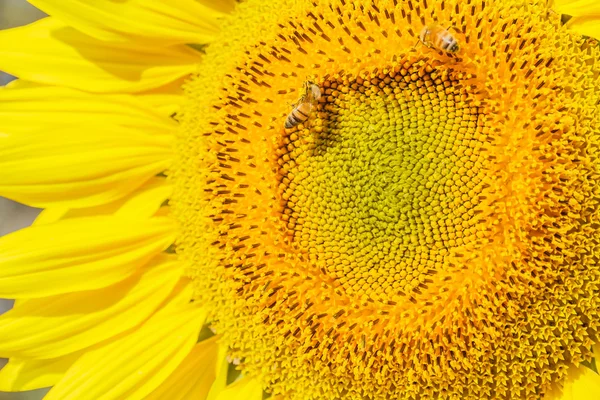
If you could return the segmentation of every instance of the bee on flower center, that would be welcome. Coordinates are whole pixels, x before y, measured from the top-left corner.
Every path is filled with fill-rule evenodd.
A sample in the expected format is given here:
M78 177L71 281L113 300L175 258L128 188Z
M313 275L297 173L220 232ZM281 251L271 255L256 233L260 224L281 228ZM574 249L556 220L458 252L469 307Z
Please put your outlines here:
M437 49L447 53L456 53L459 49L458 41L456 39L449 31L438 24L431 24L424 27L421 31L419 37L420 40L425 46Z
M304 92L298 101L295 103L293 108L286 118L284 126L286 129L290 129L306 121L307 120L312 109L317 103L322 95L319 86L310 81L306 81L303 86Z

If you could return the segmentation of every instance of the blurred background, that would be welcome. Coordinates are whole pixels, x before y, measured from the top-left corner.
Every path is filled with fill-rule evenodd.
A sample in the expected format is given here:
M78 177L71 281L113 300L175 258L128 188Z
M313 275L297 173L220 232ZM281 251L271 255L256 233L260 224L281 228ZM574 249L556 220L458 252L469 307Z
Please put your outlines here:
M22 205L0 197L0 237L14 231L30 225L39 212L39 210L28 207ZM45 15L24 0L0 0L0 30L27 24L36 20ZM41 398L46 391L34 391L25 393L8 393L0 392L0 400L36 400ZM0 71L0 86L6 84L14 78ZM0 299L0 313L4 312L11 307L12 302ZM7 361L0 359L0 367Z

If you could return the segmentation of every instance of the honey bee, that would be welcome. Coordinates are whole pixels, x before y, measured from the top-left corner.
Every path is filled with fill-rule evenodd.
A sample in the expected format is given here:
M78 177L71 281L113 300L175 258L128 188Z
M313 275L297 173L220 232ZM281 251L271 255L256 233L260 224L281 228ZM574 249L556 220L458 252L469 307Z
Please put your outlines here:
M436 23L425 26L421 31L419 37L420 40L425 46L443 51L447 53L455 53L460 49L457 41L448 30Z
M310 81L305 81L303 88L304 92L297 102L295 103L293 108L286 118L284 126L286 129L290 129L306 121L307 120L312 109L321 97L321 91L319 86Z

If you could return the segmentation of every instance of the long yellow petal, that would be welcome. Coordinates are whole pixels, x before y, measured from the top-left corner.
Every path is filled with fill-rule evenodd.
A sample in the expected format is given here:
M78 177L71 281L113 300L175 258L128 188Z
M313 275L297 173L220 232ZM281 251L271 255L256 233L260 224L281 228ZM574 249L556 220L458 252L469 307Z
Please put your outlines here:
M552 7L556 12L573 16L583 16L596 14L600 14L600 2L597 0L554 0L552 6Z
M69 209L65 207L53 207L55 208L50 208L42 210L38 215L38 217L34 220L33 225L42 225L46 224L53 223L63 218L69 211Z
M544 400L583 400L600 399L600 375L585 366L581 366L580 368L574 369L566 381L564 387L556 389L547 395Z
M129 94L120 94L106 95L92 94L69 88L34 84L17 80L4 87L0 87L0 131L10 134L46 130L56 127L64 127L70 125L81 127L88 126L119 126L136 129L154 135L168 133L177 128L177 123L172 119L156 112L152 105L146 104L137 97Z
M219 345L219 353L217 357L219 361L215 366L215 378L209 392L207 396L207 400L216 400L217 398L227 385L227 381L229 368L229 362L227 361L227 357L228 347L224 345Z
M115 215L120 216L134 218L148 218L154 215L157 211L168 199L172 192L172 187L165 182L166 179L155 177L150 184L146 185L143 191L139 191L135 196L131 196L116 210Z
M230 13L235 7L237 0L197 0L205 6L215 9L224 13Z
M0 140L0 195L34 207L47 208L55 206L73 208L89 207L114 201L132 192L155 175L163 171L168 167L171 155L170 136L148 135L142 132L115 126L110 128L102 127L97 132L94 126L77 127L70 126L60 130L13 135Z
M135 271L173 243L176 233L174 221L164 217L139 220L124 218L99 216L63 220L53 224L32 226L0 238L0 298L38 298L64 293L102 288L121 281L132 275Z
M37 299L30 299L20 304L0 317L0 356L7 357L42 359L59 357L94 345L137 326L150 316L169 295L181 277L182 270L175 259L164 256L155 258L152 262L135 275L111 287L90 291L72 293Z
M150 107L159 114L173 119L175 113L178 112L185 101L185 93L183 89L186 79L182 78L167 85L147 91L135 94L137 98L148 107Z
M58 382L67 371L81 355L81 351L61 357L53 359L38 360L10 359L7 365L0 370L0 391L9 392L13 392L33 390L52 386Z
M258 380L246 377L228 386L218 395L216 400L261 400L263 392L262 386Z
M199 400L205 400L208 392L215 378L216 372L215 366L218 362L218 352L219 346L217 342L218 337L214 336L195 345L195 347L167 380L162 383L159 387L148 396L145 400L186 400L190 399Z
M157 46L161 46L184 43L205 43L211 41L219 30L218 19L224 16L223 12L202 4L196 0L180 0L169 2L163 2L143 0L116 1L112 0L30 0L31 3L48 14L85 33L100 40L120 42L132 41L151 42Z
M600 15L599 15L595 17L574 17L569 20L566 25L568 28L582 35L589 36L600 40Z
M86 35L52 18L46 18L27 26L0 31L0 69L25 80L52 85L70 87L86 91L107 93L114 92L137 92L159 87L194 72L199 59L199 53L184 45L165 47L136 44L103 42Z
M52 223L62 219L78 218L83 217L106 215L114 215L138 219L149 218L156 215L161 206L168 200L172 192L172 186L168 184L165 177L153 177L134 192L113 202L93 207L70 209L63 207L48 208L42 211L38 216L34 222L35 225L40 225Z
M201 327L205 320L206 313L194 304L187 304L179 307L168 307L160 311L137 330L116 340L108 345L86 353L71 367L64 377L48 394L45 400L71 400L92 399L115 400L133 400L142 399L154 390L170 376L194 347Z

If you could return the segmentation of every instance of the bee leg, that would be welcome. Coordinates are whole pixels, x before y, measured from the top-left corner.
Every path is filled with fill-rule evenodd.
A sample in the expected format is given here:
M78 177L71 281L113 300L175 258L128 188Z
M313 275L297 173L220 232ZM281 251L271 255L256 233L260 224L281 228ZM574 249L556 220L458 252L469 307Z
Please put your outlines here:
M289 105L291 108L295 108L300 104L305 101L306 97L305 95L302 95L299 99L294 102L289 104Z

